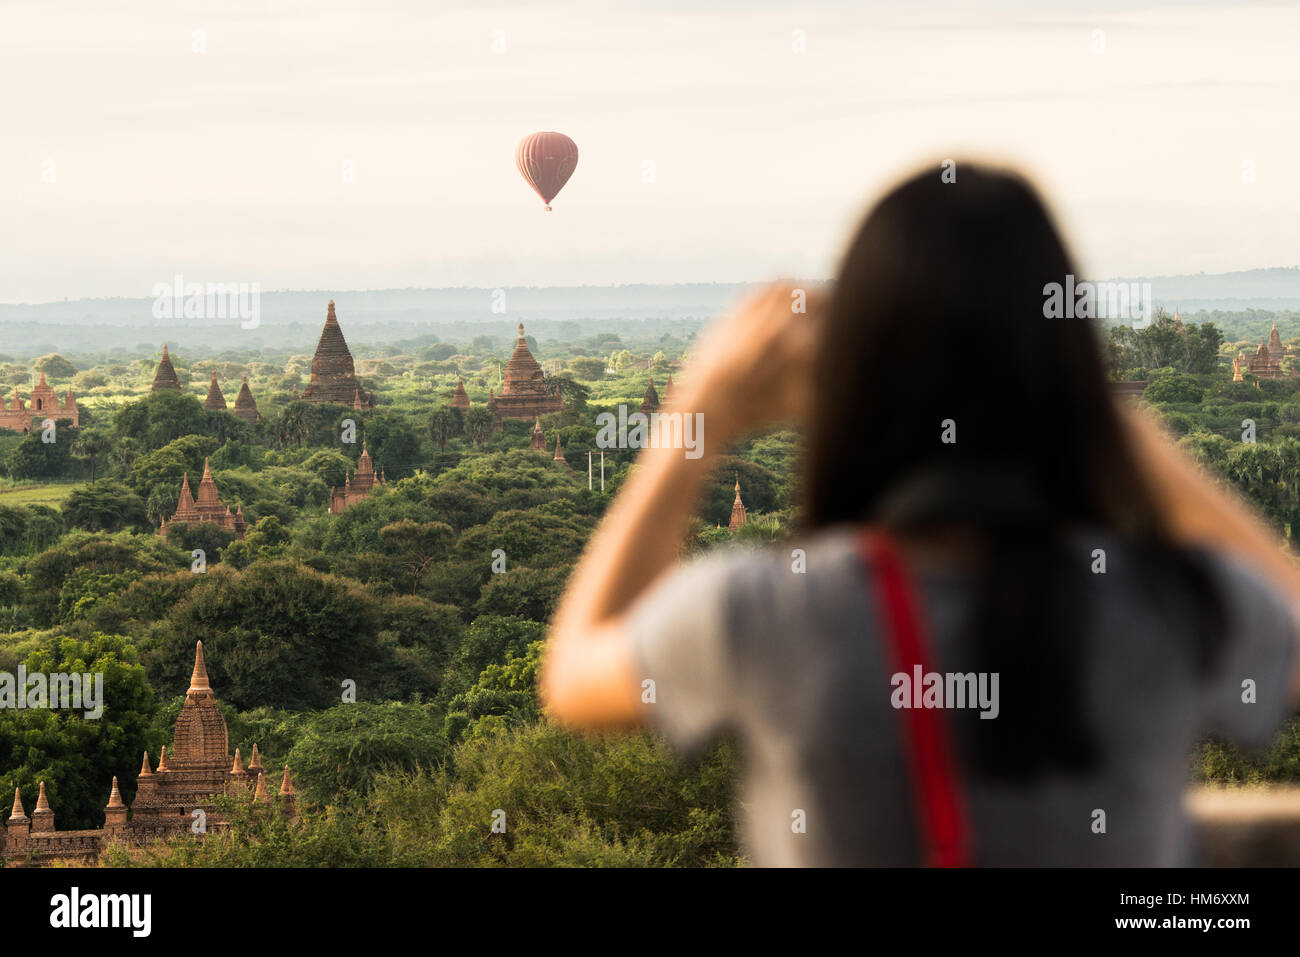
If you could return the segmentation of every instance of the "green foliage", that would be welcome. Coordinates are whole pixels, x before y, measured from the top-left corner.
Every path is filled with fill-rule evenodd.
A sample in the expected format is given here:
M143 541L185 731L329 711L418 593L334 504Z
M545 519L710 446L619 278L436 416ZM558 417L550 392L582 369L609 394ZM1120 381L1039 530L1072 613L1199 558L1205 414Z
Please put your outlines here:
M1217 371L1220 365L1219 351L1224 339L1221 330L1209 321L1198 326L1177 322L1162 309L1158 309L1150 322L1140 329L1122 325L1113 326L1109 329L1106 353L1107 364L1113 377L1124 377L1126 370L1168 368L1182 373L1205 374Z
M34 807L39 783L43 781L60 830L102 826L111 777L117 775L126 802L134 797L134 771L138 768L154 706L152 690L129 637L96 633L84 641L67 638L52 638L25 659L28 672L102 674L104 710L99 719L87 719L82 710L0 708L0 767L0 785L7 794L20 786L27 809Z
M0 556L11 555L26 555L49 547L66 531L61 513L47 506L37 505L18 507L0 505Z
M1204 390L1193 376L1179 374L1162 375L1153 380L1143 393L1143 399L1150 402L1163 403L1200 403L1204 395Z
M62 508L63 517L68 526L91 531L148 531L152 528L143 500L127 486L116 482L100 482L76 489L68 496Z
M295 775L295 788L302 797L317 803L352 800L366 796L378 775L392 771L414 771L436 767L444 758L446 749L441 718L429 705L391 703L359 703L339 705L311 716L303 723L287 760Z
M70 477L76 474L77 468L72 455L73 446L77 440L77 430L71 427L71 420L60 419L55 422L54 441L45 441L46 431L37 423L36 429L26 436L4 461L4 473L15 479L53 479L61 477Z
M1278 733L1266 753L1249 757L1232 745L1215 738L1209 738L1201 743L1193 759L1191 777L1194 782L1242 785L1256 785L1268 783L1300 783L1300 717L1292 717Z
M56 352L36 359L32 366L39 372L44 372L49 380L68 380L74 377L78 371L76 366Z
M115 437L119 439L133 439L149 450L157 450L182 437L198 438L205 436L208 420L201 402L194 396L173 391L161 390L144 398L128 403L118 410L113 427ZM219 442L214 442L214 449Z
M728 744L717 747L695 768L679 763L662 740L650 734L579 737L542 724L515 729L487 726L457 748L441 769L376 774L362 814L349 804L304 809L297 824L245 800L227 804L232 827L201 842L181 838L133 857L120 848L105 862L111 866L220 867L387 867L578 866L597 867L735 866L739 864L733 806L736 757ZM310 775L294 764L295 782ZM505 823L504 831L493 831L494 822Z
M376 602L356 585L290 560L279 559L254 563L242 571L220 565L209 570L194 587L190 588L159 625L156 647L152 649L147 662L158 688L184 688L190 669L189 655L196 639L205 643L210 677L223 698L241 709L262 705L293 709L319 709L339 701L343 679L353 679L359 685L390 662L377 660L380 614Z

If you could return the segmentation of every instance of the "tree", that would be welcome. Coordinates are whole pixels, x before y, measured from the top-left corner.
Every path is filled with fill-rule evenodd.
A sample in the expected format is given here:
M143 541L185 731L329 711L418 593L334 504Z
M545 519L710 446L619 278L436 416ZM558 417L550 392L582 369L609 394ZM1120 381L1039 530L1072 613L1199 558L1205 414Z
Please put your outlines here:
M38 371L45 373L48 379L65 380L71 379L78 371L75 365L57 353L52 353L39 358L33 363L33 367Z
M1143 399L1152 402L1177 403L1199 403L1203 399L1205 390L1189 375L1176 374L1162 376L1153 380L1143 393Z
M364 435L369 452L378 472L381 466L390 480L412 474L415 467L426 461L421 446L419 426L413 427L404 416L385 411L371 413L365 418Z
M61 830L102 826L111 778L116 775L126 803L134 799L134 772L146 747L152 746L145 738L154 709L153 694L131 638L94 632L88 639L51 638L25 658L28 673L102 675L103 711L97 719L87 719L83 710L0 708L0 753L5 754L5 769L0 778L5 794L20 786L27 809L34 806L40 781L45 781L48 800L56 810Z
M25 437L4 462L5 471L14 479L51 479L66 476L72 468L72 448L76 441L77 433L68 419L59 419L52 434L54 441L46 442L44 428L40 427Z
M1213 323L1205 322L1198 327L1192 326L1187 329L1187 357L1186 371L1196 374L1208 374L1217 371L1219 364L1219 350L1224 338L1222 333Z
M63 504L62 509L64 520L70 526L88 531L117 531L124 530L147 531L151 525L144 500L122 483L106 481L97 485L83 486L73 490Z
M464 426L464 416L460 410L447 405L443 405L436 409L430 416L428 428L431 439L438 448L440 452L445 451L447 441L462 433Z
M465 415L464 430L478 448L481 448L495 426L495 417L485 406L472 406Z
M591 390L587 387L579 383L570 376L563 374L545 375L544 380L547 390L558 389L567 407L572 411L582 411L586 406L587 400Z
M357 702L338 705L310 716L305 722L288 757L301 795L308 800L320 803L355 800L366 795L378 774L397 770L413 771L433 768L442 761L446 748L441 715L429 706L391 702L375 703Z
M293 560L277 559L254 563L242 571L222 565L209 569L157 626L157 639L148 661L156 686L183 691L190 671L185 654L197 638L204 641L209 672L224 699L243 709L263 705L292 709L323 708L339 702L344 679L356 681L359 698L365 698L367 681L392 663L379 657L376 637L381 617L375 600L354 583L319 572Z
M455 346L449 343L438 343L423 350L422 357L431 361L445 361L451 358L457 354L457 350Z
M91 484L95 483L95 462L97 457L104 456L109 450L112 444L106 435L96 432L83 431L77 436L72 451L75 456L89 460L91 471Z
M162 390L135 402L128 403L120 409L114 420L115 438L132 438L138 440L148 449L156 449L184 436L203 435L208 420L202 403L192 395L166 390Z
M574 377L580 380L591 381L598 381L605 375L606 362L600 358L583 357L569 360L569 367Z
M421 576L430 563L437 558L445 556L455 534L451 527L442 522L431 522L417 523L406 518L398 522L384 526L380 531L380 539L387 550L410 572L412 580L411 594L417 594Z

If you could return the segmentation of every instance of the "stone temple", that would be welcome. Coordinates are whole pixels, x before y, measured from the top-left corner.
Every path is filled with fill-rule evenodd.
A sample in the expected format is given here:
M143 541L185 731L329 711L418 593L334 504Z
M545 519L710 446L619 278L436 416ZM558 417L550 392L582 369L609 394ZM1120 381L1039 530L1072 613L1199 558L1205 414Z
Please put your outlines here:
M565 407L557 388L548 389L545 382L543 370L528 348L522 322L518 327L518 336L515 349L505 368L503 385L500 393L490 392L488 408L495 414L498 424L504 419L520 419L535 418L539 415L564 411Z
M32 388L29 403L25 403L15 386L11 404L7 406L4 398L0 395L0 428L28 434L33 425L39 428L45 419L70 419L74 428L79 425L79 410L70 387L61 403L53 388L47 383L44 371L42 371L37 385Z
M361 392L355 376L354 361L337 320L334 301L328 303L326 320L312 361L310 382L302 394L301 399L316 404L346 405L361 409L374 407L372 399Z
M156 768L151 768L147 751L137 777L137 794L129 808L122 799L115 776L112 781L103 828L57 831L44 783L40 783L37 802L30 817L26 814L19 789L15 790L13 809L0 836L0 854L8 867L60 864L93 865L111 842L134 846L195 831L196 822L203 822L201 833L217 832L228 826L214 800L220 795L249 798L257 804L273 803L256 744L249 764L244 766L238 749L230 756L227 728L207 675L202 642L197 642L191 683L175 725L171 755L163 747ZM288 766L284 768L279 794L280 811L292 819L297 816L296 797Z
M193 497L188 480L188 472L184 473L182 486L176 511L170 520L171 524L181 523L188 524L203 522L212 523L223 529L234 532L237 539L243 539L248 526L242 511L242 504L233 515L228 507L220 500L208 460L205 459L204 471L199 487L197 499ZM159 529L159 535L167 539L169 525L168 520L164 518Z
M181 391L181 384L170 358L167 346L164 342L161 356L151 388L151 392L166 391Z
M363 440L363 450L359 458L355 475L345 477L344 487L330 487L329 514L339 514L349 506L369 496L377 484L384 484L383 472L377 479L372 459L368 452L365 440Z

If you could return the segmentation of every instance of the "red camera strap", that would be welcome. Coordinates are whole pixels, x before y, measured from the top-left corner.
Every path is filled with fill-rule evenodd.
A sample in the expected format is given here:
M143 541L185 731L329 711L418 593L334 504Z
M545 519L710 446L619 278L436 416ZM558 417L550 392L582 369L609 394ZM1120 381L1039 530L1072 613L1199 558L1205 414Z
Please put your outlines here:
M900 709L914 790L918 804L918 824L926 849L928 866L940 867L970 867L970 843L964 800L941 708L908 707ZM915 592L894 542L883 532L869 528L859 537L859 549L866 569L868 589L876 594L881 612L881 630L891 650L895 673L914 674L914 666L920 665L922 675L935 671Z

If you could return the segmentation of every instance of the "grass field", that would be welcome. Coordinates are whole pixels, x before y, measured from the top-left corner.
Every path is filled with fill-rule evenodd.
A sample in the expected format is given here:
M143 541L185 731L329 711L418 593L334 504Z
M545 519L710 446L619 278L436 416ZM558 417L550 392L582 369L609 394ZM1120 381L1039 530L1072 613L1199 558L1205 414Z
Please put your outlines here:
M0 504L13 506L38 504L58 507L74 488L84 483L80 482L61 483L0 485Z

